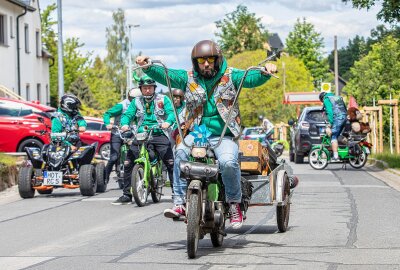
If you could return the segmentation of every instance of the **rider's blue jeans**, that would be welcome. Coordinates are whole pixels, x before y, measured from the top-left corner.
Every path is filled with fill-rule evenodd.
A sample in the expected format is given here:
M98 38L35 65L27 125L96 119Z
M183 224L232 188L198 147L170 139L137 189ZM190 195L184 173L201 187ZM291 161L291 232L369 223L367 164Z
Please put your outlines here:
M238 162L239 146L231 137L225 136L221 143L214 151L216 157L219 163L219 167L225 188L226 200L228 202L241 202L241 186L240 179L241 175L239 161ZM191 150L181 143L176 147L173 179L174 179L173 187L174 191L174 204L179 205L184 204L185 200L187 185L187 181L180 178L180 161L187 161ZM218 142L219 136L212 136L208 139L213 146ZM193 136L189 135L185 139L186 144L192 145L194 140Z

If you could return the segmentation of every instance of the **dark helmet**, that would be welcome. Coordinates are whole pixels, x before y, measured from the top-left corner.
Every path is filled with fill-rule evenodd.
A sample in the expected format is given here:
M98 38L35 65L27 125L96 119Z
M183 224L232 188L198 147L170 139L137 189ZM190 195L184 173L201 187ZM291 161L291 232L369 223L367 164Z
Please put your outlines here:
M139 81L139 85L138 83L140 90L142 86L147 85L153 85L155 87L157 86L155 81L148 76L146 76L142 77Z
M323 100L326 94L326 92L321 92L319 95L319 99L322 103L323 101Z
M202 40L195 45L192 50L191 56L193 67L193 69L197 72L199 72L199 69L198 64L196 59L202 57L209 57L213 56L216 57L215 65L214 67L217 72L218 72L222 64L223 60L223 58L221 50L219 46L214 42L210 40Z
M60 107L63 111L74 115L77 114L81 105L81 102L75 95L71 94L66 94L62 96L60 102Z
M184 91L180 89L175 88L172 92L173 96L180 96L182 100L183 97L184 99Z

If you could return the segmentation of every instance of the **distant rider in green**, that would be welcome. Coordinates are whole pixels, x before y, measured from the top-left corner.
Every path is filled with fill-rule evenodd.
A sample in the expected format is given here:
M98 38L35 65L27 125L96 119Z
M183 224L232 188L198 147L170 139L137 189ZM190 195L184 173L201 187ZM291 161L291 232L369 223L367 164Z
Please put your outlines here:
M172 182L174 159L167 129L175 123L174 115L171 101L169 97L155 92L156 86L156 82L146 75L139 80L139 87L143 96L135 98L131 103L127 110L122 116L120 125L123 132L129 129L129 125L134 119L137 123L137 129L138 133L145 132L145 127L152 127L156 125L160 125L159 129L154 130L152 137L148 145L149 154L151 161L155 159L154 150L158 155L165 165L166 165L170 180ZM134 161L139 157L140 146L137 140L134 140L128 153L127 158L127 163L124 170L124 180L123 195L112 203L117 205L124 204L128 204L132 203L131 184L131 176L134 165Z
M68 132L74 130L81 132L86 131L86 122L82 116L79 111L81 104L80 100L76 96L72 94L66 94L61 97L60 101L60 105L56 113L52 117L52 123L51 132L54 133ZM81 141L73 141L66 140L65 143L71 146L71 150L74 151L81 145Z

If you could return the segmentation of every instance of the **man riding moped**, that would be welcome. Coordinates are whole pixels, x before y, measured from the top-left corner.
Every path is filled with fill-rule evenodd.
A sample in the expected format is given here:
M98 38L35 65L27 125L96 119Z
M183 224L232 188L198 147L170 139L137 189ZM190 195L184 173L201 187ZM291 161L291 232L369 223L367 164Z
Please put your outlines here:
M144 132L147 127L152 127L156 125L160 125L160 129L154 130L152 137L148 145L149 148L150 160L155 160L155 150L167 168L170 181L172 182L174 160L171 145L168 137L169 135L166 130L175 122L171 100L166 96L161 94L155 93L156 86L156 82L147 76L140 78L139 87L143 96L136 98L129 106L126 112L122 115L121 122L121 131L127 131L132 120L136 120L138 133ZM128 153L127 158L127 163L124 169L124 180L123 195L112 204L128 204L132 203L131 184L131 180L132 170L134 166L134 161L139 157L140 146L137 140L134 140Z
M327 115L329 123L326 130L327 134L331 133L331 140L333 155L334 155L331 161L335 162L340 160L338 153L338 137L343 129L345 125L347 117L347 110L344 102L342 97L333 95L335 94L324 92L319 93L319 99L323 104L323 108Z
M241 80L244 74L243 70L228 67L227 62L217 44L210 40L204 40L197 43L193 48L191 56L193 70L188 71L176 69L168 69L172 87L182 89L185 93L186 110L185 121L185 133L189 130L193 130L195 124L204 124L212 134L209 140L211 144L216 144L222 132L228 116L228 112L231 107ZM241 122L238 104L235 104L233 115L225 135L220 145L213 150L218 161L226 196L225 200L230 204L229 210L231 226L236 229L242 226L243 218L239 203L242 199L240 179L241 175L238 157L239 149L236 139L240 136L240 128ZM187 184L185 180L180 178L180 162L188 160L190 149L181 143L176 146L174 170L174 208L164 210L164 215L169 218L179 217L185 214L185 199ZM264 73L258 70L250 71L244 81L244 87L251 88L262 85L270 78L270 74L276 72L276 65L267 62ZM155 66L143 67L144 72L158 82L167 85L164 71L162 67ZM136 60L137 64L141 66L148 64L149 56L139 56ZM193 136L189 134L184 138L187 145L192 145L194 140Z
M112 130L113 125L110 122L110 118L114 116L114 125L119 126L121 118L124 113L128 108L133 99L141 95L140 89L136 88L132 88L129 92L127 98L120 102L115 105L104 113L103 118L104 123L106 126L107 130ZM108 183L113 167L117 161L119 156L121 146L123 142L119 135L112 131L110 141L110 157L107 163L106 168L106 179Z

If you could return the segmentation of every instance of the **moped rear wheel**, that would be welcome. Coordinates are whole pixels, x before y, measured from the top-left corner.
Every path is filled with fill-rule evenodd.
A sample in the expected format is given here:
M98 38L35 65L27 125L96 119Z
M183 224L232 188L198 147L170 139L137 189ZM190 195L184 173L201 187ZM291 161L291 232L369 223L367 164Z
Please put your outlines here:
M145 185L144 173L144 169L143 165L139 164L136 164L133 169L131 178L132 194L135 201L138 206L141 207L145 205L147 201L148 192L148 188Z
M290 187L289 180L286 174L285 174L284 178L285 180L283 194L283 201L287 201L285 205L277 206L276 209L277 222L278 228L280 232L286 232L288 226L290 211L290 204L289 200L290 192Z
M324 151L320 149L313 149L309 154L309 163L311 167L315 169L320 170L324 169L328 164L328 157L325 151Z
M222 226L218 228L214 228L214 230L210 233L211 241L214 247L218 247L222 246L224 238L224 236L222 233L225 229L225 219L224 222Z
M187 210L187 252L189 258L195 258L198 247L198 244L200 236L200 224L201 208L200 199L198 194L192 193L189 198L189 204Z
M367 154L362 150L361 154L356 157L352 158L349 158L349 164L354 168L359 169L363 167L366 164L367 160Z

